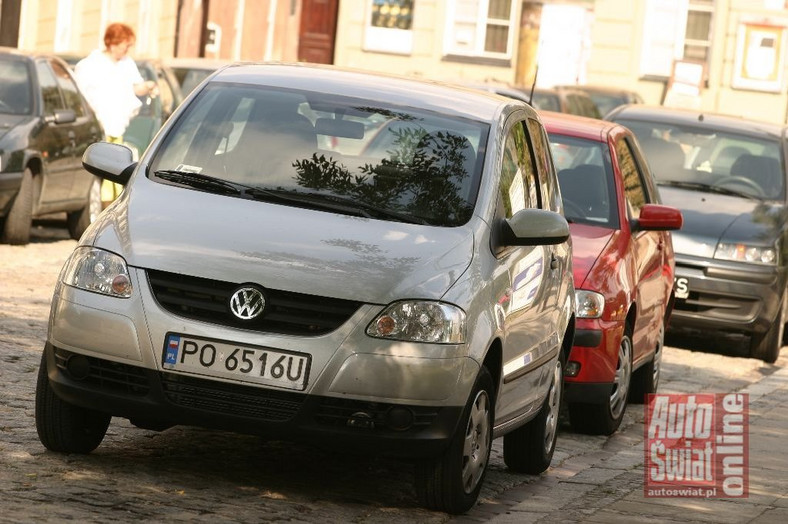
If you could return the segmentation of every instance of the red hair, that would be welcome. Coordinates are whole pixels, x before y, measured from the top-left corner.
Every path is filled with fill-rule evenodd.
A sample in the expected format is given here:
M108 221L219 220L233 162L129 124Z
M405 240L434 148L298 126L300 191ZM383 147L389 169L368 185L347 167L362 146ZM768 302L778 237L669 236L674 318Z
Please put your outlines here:
M136 39L134 31L130 26L122 23L111 23L106 29L104 36L104 42L106 47L108 48L113 45L117 45L126 42L133 43Z

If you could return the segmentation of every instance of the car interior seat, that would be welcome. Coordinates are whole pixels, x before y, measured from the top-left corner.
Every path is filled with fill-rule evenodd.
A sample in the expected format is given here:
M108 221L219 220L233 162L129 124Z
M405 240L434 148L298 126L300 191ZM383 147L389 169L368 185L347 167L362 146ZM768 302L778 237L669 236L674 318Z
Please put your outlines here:
M583 164L572 168L560 170L558 175L562 198L579 207L586 217L609 218L610 208L605 172L601 166L590 164ZM567 206L566 213L571 216L571 206Z
M715 174L726 175L730 175L731 169L734 163L740 156L749 154L748 150L741 146L726 146L718 153L714 161L712 170Z
M747 178L753 181L760 186L764 196L771 198L777 198L781 196L783 187L782 181L783 177L778 160L774 158L754 155L750 154L740 155L731 167L730 175L734 176Z
M677 143L655 137L649 137L638 140L645 153L650 166L656 178L663 180L669 180L680 181L686 178L685 163L686 156L680 145Z

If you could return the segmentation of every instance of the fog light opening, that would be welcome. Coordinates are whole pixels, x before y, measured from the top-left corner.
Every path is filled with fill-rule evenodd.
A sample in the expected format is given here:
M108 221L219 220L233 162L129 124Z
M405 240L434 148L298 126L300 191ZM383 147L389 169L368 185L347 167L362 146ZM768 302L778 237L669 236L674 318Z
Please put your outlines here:
M374 429L375 425L372 415L366 412L355 412L348 418L347 422L347 426L362 429Z
M84 380L90 375L90 364L87 357L80 355L70 355L66 362L66 368L70 376L75 380Z
M578 375L581 367L580 363L576 361L569 361L565 368L564 376L570 377L574 377Z
M389 409L386 413L386 424L390 429L398 431L405 431L411 428L414 422L414 415L412 411L407 408L397 406Z

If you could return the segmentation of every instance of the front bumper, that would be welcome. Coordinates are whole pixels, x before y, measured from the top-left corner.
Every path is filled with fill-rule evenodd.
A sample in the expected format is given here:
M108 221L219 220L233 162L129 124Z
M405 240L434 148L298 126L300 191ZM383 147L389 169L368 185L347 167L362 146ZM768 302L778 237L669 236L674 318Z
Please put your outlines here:
M144 428L161 429L176 425L191 425L336 447L374 454L410 458L434 456L444 450L454 434L463 409L459 406L428 406L386 403L314 395L228 383L153 370L73 353L47 344L45 350L49 381L54 392L66 402L129 419L134 424Z
M619 348L625 325L623 321L606 321L599 319L578 319L573 346L567 362L567 370L574 364L580 367L576 375L564 377L565 393L565 399L569 402L598 403L607 402L613 387L617 365Z
M760 334L766 332L776 318L786 281L786 268L737 263L677 254L675 272L677 287L686 285L689 293L686 298L676 297L675 303L669 326L670 331L700 330L744 334Z
M10 172L0 172L0 217L5 216L13 200L19 191L23 176L23 172Z
M46 350L50 384L57 395L68 402L123 417L143 427L162 428L174 425L192 425L344 446L399 456L429 456L442 449L453 435L479 369L479 364L467 355L467 348L460 345L436 345L386 341L366 336L365 328L381 307L363 304L347 321L329 333L316 336L273 334L187 318L163 309L150 287L145 271L133 267L128 269L134 289L131 299L114 298L58 284L53 299ZM308 382L303 391L166 369L162 364L166 335L174 330L198 338L229 341L243 346L258 346L310 355L311 362Z

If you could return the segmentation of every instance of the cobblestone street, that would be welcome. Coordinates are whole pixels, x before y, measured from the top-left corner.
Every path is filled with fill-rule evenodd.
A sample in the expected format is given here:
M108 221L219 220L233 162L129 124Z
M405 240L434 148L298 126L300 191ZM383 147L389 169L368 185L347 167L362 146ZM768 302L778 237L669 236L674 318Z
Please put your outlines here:
M620 431L611 437L578 435L562 424L553 465L543 476L509 474L503 463L501 440L495 441L491 465L478 506L462 517L420 509L412 485L412 466L390 460L360 457L249 436L179 426L159 433L135 428L126 421L114 418L103 444L89 456L48 453L37 439L34 421L35 381L46 332L51 295L60 267L77 242L68 239L64 228L37 227L31 244L24 246L0 245L0 522L57 522L69 520L84 522L352 522L356 523L523 522L587 521L592 522L788 522L788 447L785 437L788 427L784 406L788 403L788 350L772 365L738 355L735 341L721 345L708 343L702 352L678 347L680 341L665 349L661 393L745 391L750 394L750 498L729 500L643 498L643 407L630 405Z

